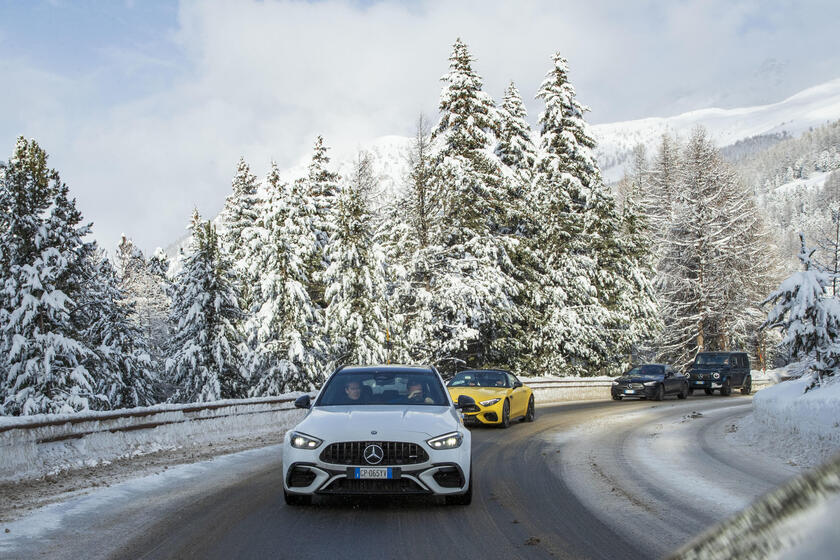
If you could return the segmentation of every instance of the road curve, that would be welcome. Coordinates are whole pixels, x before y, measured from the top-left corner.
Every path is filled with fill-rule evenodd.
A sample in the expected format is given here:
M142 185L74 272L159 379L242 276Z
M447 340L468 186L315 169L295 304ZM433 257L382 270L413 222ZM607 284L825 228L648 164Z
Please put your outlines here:
M669 535L666 547L639 537L626 523L604 514L592 489L579 486L592 484L596 493L603 485L601 474L609 478L623 462L634 463L624 442L633 442L635 426L615 419L636 413L664 417L690 414L697 407L733 406L735 415L745 413L746 398L668 401L661 403L592 401L539 408L535 423L515 423L507 430L477 428L473 430L475 493L472 506L442 506L429 499L318 499L312 507L289 507L283 502L277 448L235 458L229 467L191 466L165 484L145 483L134 489L108 488L112 495L108 500L67 507L53 526L3 549L0 535L0 557L95 558L417 558L440 557L481 558L649 558L661 555L718 520L702 508L684 508L679 488L632 486L617 493L605 490L618 504L629 502L631 507L620 510L641 522L661 511L680 511L686 526ZM749 485L748 494L758 494L784 477L772 472L773 480L760 482L731 456L713 457L718 451L710 434L692 460L719 461ZM581 450L594 448L605 465L595 470L580 461ZM606 430L586 432L588 426L608 426ZM641 495L641 510L633 504Z

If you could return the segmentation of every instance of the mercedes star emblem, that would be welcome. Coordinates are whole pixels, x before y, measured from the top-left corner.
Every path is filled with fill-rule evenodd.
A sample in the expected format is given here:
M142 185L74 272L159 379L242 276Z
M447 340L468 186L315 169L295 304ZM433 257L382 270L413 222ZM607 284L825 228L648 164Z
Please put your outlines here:
M367 463L372 465L379 464L382 460L384 456L384 451L380 446L375 444L371 444L365 448L363 453L363 457Z

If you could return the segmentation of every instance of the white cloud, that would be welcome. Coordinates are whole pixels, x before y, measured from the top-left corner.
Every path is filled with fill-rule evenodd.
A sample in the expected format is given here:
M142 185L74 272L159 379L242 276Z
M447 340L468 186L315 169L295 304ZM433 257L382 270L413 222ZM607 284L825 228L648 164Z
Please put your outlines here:
M17 133L35 137L46 147L105 247L112 247L123 230L147 251L180 237L194 205L207 216L220 210L240 154L262 175L272 158L285 168L307 157L315 135L323 134L336 155L347 155L376 136L410 133L418 112L435 117L441 77L447 70L451 44L459 35L470 47L487 91L498 99L509 80L515 80L526 99L533 123L541 106L531 99L549 66L549 56L559 49L568 59L580 100L593 108L593 123L665 114L721 103L732 105L769 101L831 78L839 55L832 26L839 9L824 3L767 6L754 1L624 2L480 1L361 4L342 0L318 2L183 2L178 12L177 32L162 39L176 42L181 59L168 61L159 51L128 45L102 45L103 67L65 76L42 72L30 61L16 61L13 75L23 87L0 93L0 104L21 107L14 115L0 118L3 145L11 147ZM766 76L755 71L772 59L784 61L766 87L755 88Z

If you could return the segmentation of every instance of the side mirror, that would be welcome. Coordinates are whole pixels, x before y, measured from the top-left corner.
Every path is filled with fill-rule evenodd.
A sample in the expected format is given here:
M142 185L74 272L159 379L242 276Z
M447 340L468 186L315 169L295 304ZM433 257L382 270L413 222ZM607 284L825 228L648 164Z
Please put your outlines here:
M311 405L310 402L310 395L306 394L299 397L294 401L294 407L304 409L309 409Z
M480 410L475 401L472 397L465 395L460 395L457 403L455 407L456 409L460 409L462 412L467 413L477 412Z
M523 383L520 381L518 380L514 382L513 389L518 388L523 386Z

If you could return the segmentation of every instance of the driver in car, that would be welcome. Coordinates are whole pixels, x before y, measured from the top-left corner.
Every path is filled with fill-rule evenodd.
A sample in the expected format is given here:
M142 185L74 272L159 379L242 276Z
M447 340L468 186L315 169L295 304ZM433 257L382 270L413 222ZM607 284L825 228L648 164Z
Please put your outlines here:
M350 403L358 402L361 397L361 383L358 381L349 381L344 387L346 399Z
M413 404L432 404L435 402L431 398L425 395L423 384L419 381L413 380L408 383L407 387L408 393L406 398L408 403Z

